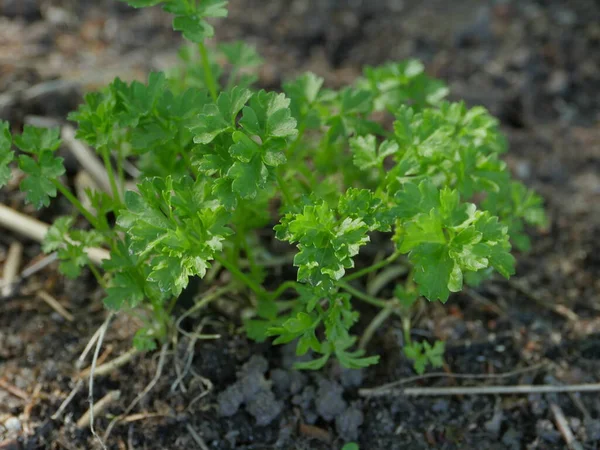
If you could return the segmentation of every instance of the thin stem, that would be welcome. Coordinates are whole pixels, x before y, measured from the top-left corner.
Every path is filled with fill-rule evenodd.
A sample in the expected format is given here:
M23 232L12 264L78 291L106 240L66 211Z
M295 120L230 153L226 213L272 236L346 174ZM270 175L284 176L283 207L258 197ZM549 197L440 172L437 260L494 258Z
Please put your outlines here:
M110 151L106 148L101 151L104 163L109 179L109 180L113 194L114 199L116 200L119 205L122 205L121 197L120 195L120 191L117 184L113 166L110 160Z
M107 289L107 286L102 276L98 270L93 263L89 263L88 266L98 283L103 289Z
M198 47L204 72L204 76L206 85L214 102L218 101L217 100L217 86L212 73L207 52L206 48L203 42L198 44Z
M294 207L294 202L293 198L286 185L285 186L285 182L279 174L277 174L276 177L278 185L283 196L286 202L290 207Z
M186 166L192 175L194 179L197 179L198 175L197 171L193 167L189 153L184 150L180 152L180 154Z
M246 237L248 232L244 230L244 232L238 234L240 238L241 246L245 253L247 258L251 274L258 279L260 276L260 269L256 263L252 249L248 243Z
M241 271L234 265L218 254L215 258L216 262L217 261L224 267L237 279L246 285L261 298L265 298L269 295L263 287Z
M369 295L355 288L348 283L341 280L337 282L338 286L354 296L360 300L380 308L385 308L389 307L389 302Z
M53 183L55 186L71 203L90 223L93 227L97 229L101 229L103 227L100 227L96 217L93 216L85 207L70 191L64 184L57 180L53 180Z
M369 273L380 269L388 265L394 261L400 256L400 252L394 252L393 254L377 263L365 268L355 272L343 278L346 281L351 281L355 279L360 278L365 275Z
M288 280L283 283L274 291L270 294L270 297L273 301L278 299L286 290L291 289L297 290L299 283L295 281Z
M360 340L359 345L359 349L366 349L367 346L372 337L375 333L380 327L390 316L393 312L393 306L388 306L380 311L373 319L366 328Z

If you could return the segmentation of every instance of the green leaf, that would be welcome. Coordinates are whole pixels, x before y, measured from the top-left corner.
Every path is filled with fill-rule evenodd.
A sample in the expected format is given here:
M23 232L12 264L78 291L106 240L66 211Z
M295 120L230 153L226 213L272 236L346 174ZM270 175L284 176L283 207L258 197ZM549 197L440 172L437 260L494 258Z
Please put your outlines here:
M14 136L14 142L17 147L23 151L35 155L40 155L44 153L51 153L57 150L61 143L60 136L60 128L40 128L28 125L24 125L23 134Z
M231 232L225 225L228 215L222 206L206 196L208 192L202 180L195 181L185 178L174 181L172 177L158 178L143 180L138 186L139 193L127 192L125 198L126 210L121 211L117 223L127 232L129 253L146 263L148 287L160 298L179 295L186 286L190 276L204 276L216 252L222 251L222 243Z
M350 140L350 146L353 152L353 162L360 170L367 170L373 168L377 168L382 169L384 160L389 156L394 155L398 150L398 145L396 142L384 141L377 147L376 137L372 135L368 135L366 136L359 136Z
M319 358L304 362L295 362L293 367L298 370L318 370L324 367L330 357L330 353L325 353Z
M199 116L196 125L191 128L192 133L195 135L194 142L202 144L210 144L217 136L226 131L233 131L235 127L235 121L238 114L252 95L251 91L235 87L232 90L220 93L216 104L209 104L204 107L203 111Z
M106 307L112 310L120 310L126 305L130 307L133 307L142 302L145 296L143 290L138 284L135 278L129 272L125 272L121 273L117 273L113 279L111 284L106 290L106 296L104 299L104 303Z
M445 344L441 341L436 341L432 347L427 341L421 343L413 342L404 347L404 353L406 357L412 360L415 371L420 375L424 373L427 366L429 363L433 368L443 367L443 355L445 351Z
M447 247L442 244L422 244L410 254L410 259L414 266L414 280L418 284L420 294L431 300L438 299L445 303L449 297L450 291L450 281L454 267L454 262L448 253Z
M118 0L125 3L126 3L135 8L149 7L152 6L156 5L160 3L165 0Z
M184 37L185 38L193 42L199 43L214 35L214 28L209 24L200 18L194 15L192 16L178 16L173 19L173 29L177 31L181 31Z
M396 219L396 209L387 205L372 192L366 189L362 189L350 188L340 197L338 207L339 214L343 216L362 220L368 227L370 231L376 230L385 232L390 231L392 225Z
M244 199L250 199L255 198L259 190L263 188L267 180L268 170L259 157L255 157L247 163L238 161L233 164L227 173L228 177L232 178L232 190Z
M30 203L37 209L49 206L51 197L56 197L57 191L55 184L58 178L65 173L65 169L63 165L63 159L55 157L50 151L46 150L39 154L38 161L36 161L27 155L20 155L19 160L19 168L28 176L20 183L20 189L26 193L26 200Z
M1 187L8 183L11 177L11 170L9 164L14 160L14 154L11 148L12 143L12 139L8 122L0 121L0 187Z
M261 90L250 100L249 107L244 108L242 119L240 121L240 125L249 133L260 137L263 143L272 138L292 138L297 135L296 120L291 116L291 112L289 108L290 101L285 95Z
M243 41L236 41L231 43L221 44L219 47L220 51L224 54L230 64L238 68L247 67L254 67L262 64L263 60L257 52L255 47L246 43Z

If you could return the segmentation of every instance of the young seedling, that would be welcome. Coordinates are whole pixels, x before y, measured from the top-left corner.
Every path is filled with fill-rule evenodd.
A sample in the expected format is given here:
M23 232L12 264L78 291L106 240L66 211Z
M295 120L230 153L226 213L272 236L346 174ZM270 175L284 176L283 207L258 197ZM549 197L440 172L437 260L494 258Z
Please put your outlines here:
M252 69L261 62L254 49L243 43L226 44L209 53L204 41L214 35L208 19L227 15L225 0L125 0L134 7L160 5L174 16L173 27L193 44L181 51L182 65L169 73L150 73L147 83L115 81L101 91L87 94L84 103L69 118L78 125L77 137L94 148L105 164L111 192L88 192L89 207L84 205L65 184L63 160L54 154L61 144L57 130L26 127L20 135L11 136L7 123L0 125L0 185L8 182L15 161L25 175L21 185L28 202L39 208L49 206L51 199L61 194L74 205L74 215L57 219L45 239L44 250L58 252L61 273L74 278L87 266L106 290L105 305L112 310L143 308L151 311L146 325L135 335L134 346L151 350L167 341L174 328L173 307L192 276L207 279L203 289L210 290L217 270L229 271L234 288L245 294L255 313L244 321L248 334L256 340L274 338L275 345L295 341L299 355L311 352L313 358L296 366L303 369L320 369L333 356L345 367L358 368L377 363L379 355L366 355L351 330L359 318L356 301L387 310L381 321L393 313L403 317L406 356L414 361L416 371L442 363L443 343L413 342L410 337L411 306L421 299L446 302L451 293L488 278L494 270L507 278L515 272L510 240L521 249L529 247L523 226L545 224L541 199L512 178L501 156L507 146L496 121L484 108L443 101L448 91L443 83L426 75L422 64L414 60L365 68L363 77L341 90L325 89L323 79L309 72L283 84L283 93L255 89ZM263 230L274 229L272 237L295 246L296 279L273 280L268 268L278 256ZM395 280L398 286L389 299L376 298L364 289L364 279L398 262L406 266L408 274ZM99 269L90 261L85 249L91 247L108 247L111 256ZM355 269L356 256L373 239L389 256L379 260L362 254ZM138 168L137 190L125 192L126 168L133 163ZM375 112L394 118L391 130L374 120ZM21 151L16 158L12 143ZM227 74L219 64L224 60Z

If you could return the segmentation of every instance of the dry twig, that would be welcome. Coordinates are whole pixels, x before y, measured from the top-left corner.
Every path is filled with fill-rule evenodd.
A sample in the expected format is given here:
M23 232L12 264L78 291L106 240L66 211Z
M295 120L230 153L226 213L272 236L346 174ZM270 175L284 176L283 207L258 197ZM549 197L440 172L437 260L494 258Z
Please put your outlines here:
M42 242L49 228L49 225L38 220L16 211L0 203L0 226L38 242ZM101 264L103 260L110 258L109 252L101 248L88 248L86 251L90 260L96 264Z
M24 400L29 401L29 396L26 392L19 388L7 382L5 378L0 378L0 388L13 395Z
M85 171L89 173L92 178L100 188L110 195L112 194L109 178L106 170L103 165L94 152L80 141L75 138L75 129L69 125L62 126L61 135L63 141Z
M22 259L23 247L21 243L17 242L12 242L9 248L3 271L3 281L2 296L7 297L13 293L14 288L13 284L17 281L17 275Z
M78 376L80 378L87 378L93 370L94 376L101 376L106 375L115 370L123 366L132 360L136 355L140 353L140 350L133 348L125 353L108 362L96 367L93 366L82 371Z
M103 436L105 442L107 441L114 426L131 412L136 405L151 391L158 382L162 374L167 353L169 346L168 342L162 346L155 374L153 378L143 391L139 393L122 414L114 418L109 424Z
M376 397L393 395L414 396L444 396L467 395L512 395L535 394L582 392L600 392L600 383L592 383L588 384L566 385L561 386L549 385L524 385L502 386L474 386L446 387L400 388L390 389L383 391L374 391L367 389L359 390L359 395L369 397Z
M550 409L552 413L555 420L556 425L564 440L570 450L583 450L583 446L576 440L564 415L559 405L553 402L550 402Z
M547 363L538 364L508 372L501 373L487 374L451 373L453 372L434 372L405 378L389 383L373 388L360 389L359 394L363 396L381 396L385 395L391 391L397 390L403 385L431 378L473 379L503 379L530 372L546 367Z
M55 298L45 291L41 290L36 295L46 303L67 321L72 322L75 320L72 314L58 302Z
M110 404L120 399L121 392L119 390L115 390L109 392L101 399L93 405L93 408L88 409L80 418L76 423L78 428L82 429L89 425L91 417L100 415L106 408Z

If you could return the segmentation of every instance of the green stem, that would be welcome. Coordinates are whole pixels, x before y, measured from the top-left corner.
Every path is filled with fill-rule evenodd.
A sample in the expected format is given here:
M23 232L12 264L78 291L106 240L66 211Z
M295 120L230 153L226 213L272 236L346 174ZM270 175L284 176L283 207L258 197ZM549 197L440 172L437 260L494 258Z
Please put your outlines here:
M274 301L278 299L286 290L291 289L297 290L299 283L295 281L288 280L281 284L276 290L271 293L270 294L270 299Z
M102 228L99 224L96 217L94 217L74 195L70 191L64 184L57 180L53 180L53 183L58 190L62 194L68 199L71 203L88 221L94 228L99 230Z
M100 273L93 263L88 263L88 266L98 283L102 288L106 290L107 286L105 282Z
M400 256L400 252L394 252L393 254L377 263L365 268L351 274L343 278L346 281L350 281L361 277L371 272L375 271L384 267L388 265L394 261Z
M201 57L201 61L203 66L205 82L213 101L217 102L217 86L212 73L207 52L205 45L202 41L198 46L199 52Z
M120 195L120 191L117 184L115 175L114 170L112 164L110 160L110 151L106 148L102 151L102 155L105 167L106 168L114 198L118 205L122 205L121 197Z
M302 120L302 121L298 128L298 133L295 139L290 146L286 149L285 153L288 158L292 158L294 157L294 153L296 149L300 143L304 135L306 129L305 120Z
M246 285L261 298L266 298L268 295L267 291L259 284L252 279L240 270L234 265L218 254L215 258L216 262L217 261L224 267L237 279Z
M280 174L276 174L276 177L277 183L284 198L286 203L291 207L295 207L293 198Z
M180 152L180 154L186 166L192 175L194 179L198 179L198 174L194 167L193 167L189 153L184 149L184 150Z
M247 258L251 274L256 278L260 277L260 269L256 263L252 249L248 243L246 237L248 232L244 229L243 232L238 234L240 238L241 246L245 253Z
M388 301L371 296L355 288L348 283L340 280L337 283L338 286L346 291L358 299L377 307L382 308L386 308L390 305Z

